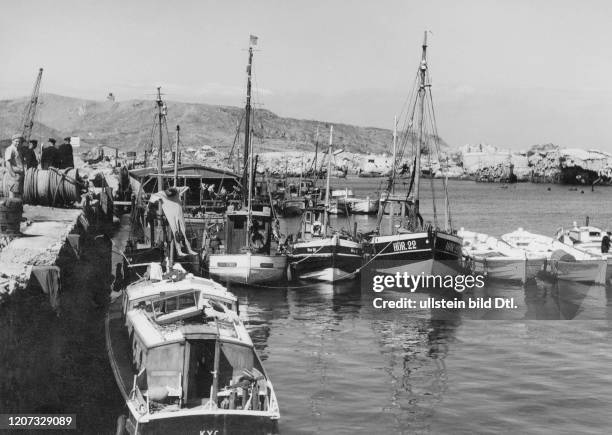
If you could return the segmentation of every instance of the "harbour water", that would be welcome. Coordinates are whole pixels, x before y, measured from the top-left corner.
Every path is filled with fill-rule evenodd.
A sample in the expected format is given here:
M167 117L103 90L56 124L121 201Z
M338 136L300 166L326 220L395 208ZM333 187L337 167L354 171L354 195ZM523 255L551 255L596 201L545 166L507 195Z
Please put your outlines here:
M612 417L612 295L610 287L540 282L526 286L488 282L486 292L516 298L522 307L500 321L480 310L447 312L427 310L377 310L372 307L372 292L358 282L287 289L233 289L240 297L244 317L271 376L282 406L281 433L315 434L432 433L608 433ZM605 206L612 202L612 187L570 191L564 186L541 184L496 185L452 180L449 185L454 225L497 235L520 228L551 235L561 226L583 221L588 214L593 225L612 228L612 212ZM357 196L374 193L380 180L353 179L348 182ZM374 225L375 217L356 216L359 227L365 230ZM432 215L426 187L421 202L425 218ZM352 228L347 219L337 219L332 226ZM286 229L294 232L298 221L286 222Z
M357 281L332 286L326 284L269 288L230 288L239 298L242 316L274 385L281 409L280 432L284 434L467 433L609 433L612 410L612 289L601 286L558 285L542 281L528 286L488 283L486 292L518 299L523 307L504 319L475 310L379 310L372 308L372 291ZM34 363L37 373L21 368L18 383L3 388L2 403L14 412L56 412L77 413L79 433L114 433L115 420L123 405L107 362L103 341L103 307L81 296L84 311L75 307L58 322L45 315L45 332L24 320L3 323L4 337L19 351L3 355L3 366L25 367ZM558 227L590 217L592 225L612 228L612 214L606 206L612 202L612 187L570 191L564 186L540 184L499 185L450 180L450 192L454 226L499 235L519 227L551 236ZM337 180L338 186L350 185L356 195L373 194L379 187L380 179ZM22 318L39 309L40 302L28 300L17 312ZM432 215L429 189L424 188L421 203L425 219ZM356 216L361 231L372 228L376 217ZM282 222L282 232L296 232L298 219ZM51 343L65 343L49 358L36 350L55 349ZM332 220L335 227L353 227L346 218ZM84 280L76 278L69 291L78 294ZM27 334L13 328L32 328ZM47 365L52 375L42 376Z

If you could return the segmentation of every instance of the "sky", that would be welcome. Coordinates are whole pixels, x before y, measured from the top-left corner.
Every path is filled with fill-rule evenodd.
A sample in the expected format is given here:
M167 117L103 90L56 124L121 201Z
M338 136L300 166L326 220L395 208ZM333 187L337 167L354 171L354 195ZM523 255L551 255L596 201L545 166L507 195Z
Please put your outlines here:
M551 0L447 0L443 1L379 0L249 0L121 0L26 0L16 1L0 0L0 100L29 95L39 66L44 68L42 92L99 100L112 91L118 100L152 99L157 86L161 86L167 100L243 106L245 97L247 50L250 34L260 37L254 57L254 103L281 116L389 128L408 97L419 62L424 30L429 30L428 56L439 133L451 146L485 143L503 148L524 149L534 144L553 143L567 147L595 148L612 152L612 48L612 2Z

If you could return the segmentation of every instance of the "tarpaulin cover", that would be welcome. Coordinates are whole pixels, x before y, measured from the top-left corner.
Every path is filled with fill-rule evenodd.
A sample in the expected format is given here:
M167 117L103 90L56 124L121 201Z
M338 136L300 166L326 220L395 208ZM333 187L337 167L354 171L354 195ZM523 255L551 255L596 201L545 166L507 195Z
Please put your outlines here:
M42 288L44 293L49 295L50 304L53 309L59 308L60 275L60 270L58 266L32 266L32 273L38 281Z
M185 187L180 187L175 194L170 196L164 191L152 194L149 201L153 203L161 201L163 211L172 232L176 250L177 256L196 255L196 252L193 251L186 236L186 229L184 217L182 209L181 196L189 188Z

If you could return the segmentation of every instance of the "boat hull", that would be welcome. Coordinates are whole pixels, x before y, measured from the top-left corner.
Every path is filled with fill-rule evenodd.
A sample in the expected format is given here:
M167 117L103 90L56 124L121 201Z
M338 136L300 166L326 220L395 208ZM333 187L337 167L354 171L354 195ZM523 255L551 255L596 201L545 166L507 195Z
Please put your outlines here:
M356 278L358 271L362 265L363 251L362 245L354 241L334 237L317 239L309 241L294 243L290 258L290 266L293 277L298 279L328 282L332 282Z
M481 257L475 256L466 259L467 267L474 273L480 273L485 275L489 279L512 281L526 282L535 278L538 273L544 268L545 259L515 259L504 257Z
M457 275L462 268L460 259L462 240L459 236L446 233L421 231L423 232L405 233L388 236L376 236L371 239L370 244L373 257L369 268L377 273L384 274L408 273L410 275Z
M283 217L287 217L298 216L302 214L305 208L306 204L304 198L299 200L286 200L282 203L281 208L281 213Z
M160 418L137 421L132 415L126 423L126 433L133 435L155 435L178 434L192 434L197 435L202 434L228 435L241 434L278 434L278 421L262 416L245 415L236 410L232 414L201 414L177 416L166 416Z
M287 257L283 255L234 254L211 254L208 258L208 271L211 277L216 280L222 282L229 282L246 285L284 281L287 264Z
M607 260L603 259L596 259L592 260L570 261L554 260L550 260L550 271L555 278L562 280L586 283L602 284L606 284Z
M359 200L355 200L351 202L351 213L356 214L363 214L372 215L378 213L379 205L379 200L365 199L361 199Z

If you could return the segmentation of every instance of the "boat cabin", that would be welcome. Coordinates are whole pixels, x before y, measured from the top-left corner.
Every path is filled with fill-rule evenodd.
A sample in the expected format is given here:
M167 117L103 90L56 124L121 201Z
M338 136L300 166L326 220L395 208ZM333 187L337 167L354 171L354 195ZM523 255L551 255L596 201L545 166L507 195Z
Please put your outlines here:
M213 210L224 210L226 201L233 199L237 200L239 196L239 176L231 172L201 165L192 164L178 166L178 187L186 186L190 188L183 197L183 205L185 210L196 209ZM150 194L158 191L157 180L157 168L148 167L130 170L131 183L133 191L137 192L141 191ZM168 165L162 169L164 189L174 186L174 166Z
M221 286L209 280L194 277L195 281L187 279L173 283L161 281L157 283L146 282L129 287L124 300L125 322L128 330L134 376L130 399L137 403L142 414L193 408L205 406L215 409L238 409L269 410L273 396L260 362L255 353L252 342L237 313L237 299Z
M300 238L303 240L309 240L311 239L326 236L323 232L324 228L323 227L325 208L323 207L311 207L304 210L302 217L300 232Z
M222 246L219 253L232 254L239 254L247 252L269 254L272 240L272 217L271 208L264 206L261 211L244 209L238 210L227 210L224 232L224 246ZM250 219L251 225L248 224Z
M414 212L414 201L410 198L406 198L405 195L391 194L387 196L381 196L379 208L379 212L388 215L388 227L384 234L391 235L400 233L406 230L416 230L419 228L411 228L415 219ZM422 219L417 218L422 226Z

